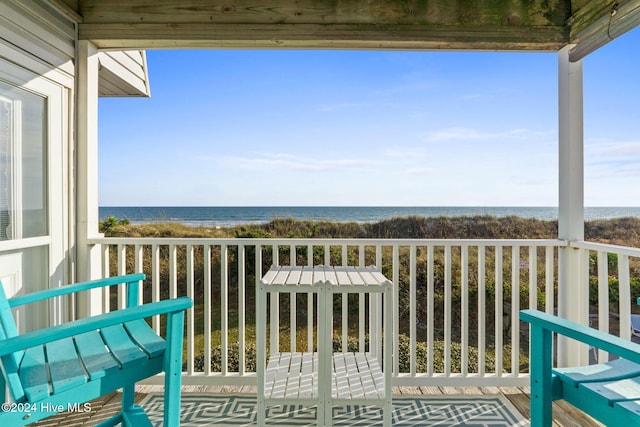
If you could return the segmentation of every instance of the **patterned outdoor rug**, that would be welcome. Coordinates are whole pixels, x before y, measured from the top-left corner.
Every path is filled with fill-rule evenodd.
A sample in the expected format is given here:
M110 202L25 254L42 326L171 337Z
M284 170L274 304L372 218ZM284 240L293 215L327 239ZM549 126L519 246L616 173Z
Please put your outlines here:
M441 426L528 426L529 424L506 398L501 396L437 396L393 397L393 427ZM182 398L182 427L211 426L256 426L256 395L219 395L192 393L183 393ZM267 408L267 426L316 426L316 407L286 405ZM333 411L334 426L382 426L382 412L380 408L352 405L347 406L334 406ZM141 402L154 424L158 426L162 425L163 395L152 393Z

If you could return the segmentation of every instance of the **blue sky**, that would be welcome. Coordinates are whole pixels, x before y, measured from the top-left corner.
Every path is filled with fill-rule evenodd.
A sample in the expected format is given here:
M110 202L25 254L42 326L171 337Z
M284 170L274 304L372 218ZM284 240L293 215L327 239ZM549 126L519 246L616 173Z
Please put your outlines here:
M99 100L99 203L104 206L400 205L417 206L558 206L557 59L556 53L393 52L389 51L209 50L167 51L147 51L152 98L145 99L109 98ZM585 204L589 206L640 206L640 66L640 30L634 30L584 59L585 139Z

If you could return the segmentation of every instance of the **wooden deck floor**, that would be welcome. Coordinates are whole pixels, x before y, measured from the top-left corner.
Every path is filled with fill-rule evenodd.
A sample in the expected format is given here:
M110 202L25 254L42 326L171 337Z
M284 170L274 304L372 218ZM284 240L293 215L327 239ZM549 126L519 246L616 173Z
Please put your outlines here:
M525 418L529 419L529 390L525 387L437 387L394 387L394 395L436 395L457 394L480 395L492 395L501 394L507 397ZM84 413L76 413L72 414L64 413L39 422L33 425L40 427L55 427L60 426L69 427L92 426L116 413L120 406L120 393L113 393L91 402L91 411ZM561 427L587 427L604 426L563 401L556 401L553 408L554 426ZM182 393L196 392L200 393L207 392L214 394L237 393L256 393L256 387L208 386L185 386ZM163 391L161 386L139 386L137 390L136 401L140 401L149 393Z

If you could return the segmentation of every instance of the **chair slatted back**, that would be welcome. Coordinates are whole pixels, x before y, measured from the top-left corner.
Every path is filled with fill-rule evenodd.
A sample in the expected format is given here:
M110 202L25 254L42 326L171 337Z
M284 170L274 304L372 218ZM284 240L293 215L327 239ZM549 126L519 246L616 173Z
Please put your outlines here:
M20 351L1 357L2 370L12 395L13 399L17 402L25 400L25 394L18 376L18 371L24 352ZM11 308L1 281L0 282L0 346L3 339L14 337L18 335L16 324L12 313Z

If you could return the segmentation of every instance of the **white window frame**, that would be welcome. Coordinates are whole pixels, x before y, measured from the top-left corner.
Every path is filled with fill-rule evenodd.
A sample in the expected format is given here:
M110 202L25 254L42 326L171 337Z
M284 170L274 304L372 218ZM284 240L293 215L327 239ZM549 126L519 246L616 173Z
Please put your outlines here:
M5 83L31 92L46 99L45 115L46 123L45 131L46 187L47 234L39 237L23 238L19 235L22 227L16 222L11 230L18 230L11 240L0 241L0 259L4 252L25 250L31 248L48 246L48 271L43 272L49 281L40 285L41 289L59 287L66 283L69 275L70 261L66 254L70 252L69 245L69 217L70 195L69 143L70 89L39 75L0 58L0 80ZM68 307L57 301L53 306L49 307L49 324L57 324L68 319ZM9 201L12 210L21 209L20 182L12 182L13 200ZM12 148L14 157L20 148L20 135L13 134ZM2 271L21 281L23 274L18 271ZM18 293L22 288L24 283L15 283ZM21 175L14 169L12 180ZM16 122L20 118L16 115L13 119L14 129ZM7 265L2 270L12 270Z

